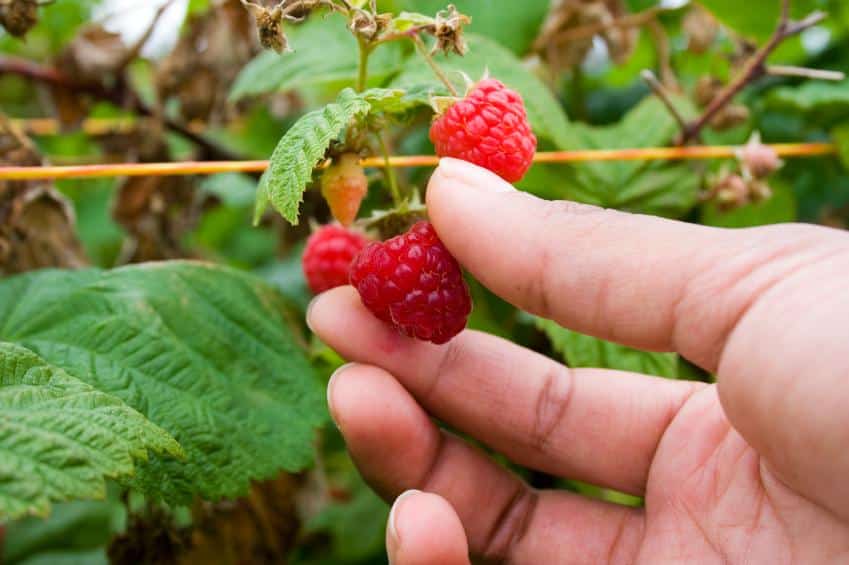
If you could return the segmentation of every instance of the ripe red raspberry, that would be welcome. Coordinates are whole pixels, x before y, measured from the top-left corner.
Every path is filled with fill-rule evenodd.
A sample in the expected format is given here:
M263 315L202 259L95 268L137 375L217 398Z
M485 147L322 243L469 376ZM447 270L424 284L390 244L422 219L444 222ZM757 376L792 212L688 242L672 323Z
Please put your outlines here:
M487 79L478 83L465 98L456 102L434 121L430 130L430 139L434 144L438 155L442 157L452 157L468 161L494 172L509 182L518 182L530 168L537 145L537 140L531 130L521 96L495 79Z
M367 239L359 233L337 225L327 225L320 228L310 236L306 245L302 260L303 270L309 286L313 293L318 294L335 287L347 285L349 280L349 269L353 260L369 243Z
M430 222L418 222L406 233L382 243L373 243L363 250L351 266L350 277L351 283L358 291L365 306L380 319L392 325L405 335L439 344L445 343L465 328L472 306L470 295L458 264L439 239Z

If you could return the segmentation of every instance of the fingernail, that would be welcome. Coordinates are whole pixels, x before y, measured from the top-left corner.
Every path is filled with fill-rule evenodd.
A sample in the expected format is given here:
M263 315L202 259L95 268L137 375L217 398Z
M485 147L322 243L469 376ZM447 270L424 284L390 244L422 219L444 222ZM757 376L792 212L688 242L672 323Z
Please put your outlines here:
M414 494L421 493L421 491L413 489L411 489L404 492L397 497L392 507L388 518L387 537L387 548L390 558L390 565L391 565L391 557L400 544L400 538L398 534L398 528L396 522L397 510L404 499Z
M352 367L358 365L355 363L346 363L335 370L328 381L326 392L326 397L328 410L333 421L337 428L339 427L333 404L333 388L338 376Z
M317 295L312 298L307 307L305 319L307 325L311 332L315 333L311 320L311 315L316 304L319 302L323 295L323 293Z
M474 189L495 194L516 192L515 187L490 171L468 162L457 159L449 158L444 158L440 160L439 169L440 173L453 180Z

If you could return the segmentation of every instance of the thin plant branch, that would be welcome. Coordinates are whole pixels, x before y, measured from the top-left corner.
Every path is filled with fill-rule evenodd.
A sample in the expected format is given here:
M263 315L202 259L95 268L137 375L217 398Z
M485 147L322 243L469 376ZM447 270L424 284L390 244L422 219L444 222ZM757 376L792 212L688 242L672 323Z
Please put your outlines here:
M77 92L81 92L102 100L108 101L120 107L126 103L129 94L129 103L130 109L146 117L156 117L156 111L141 100L139 96L131 90L127 92L116 89L107 89L104 85L97 83L80 83L53 67L43 66L25 59L9 56L0 56L0 75L7 74L13 74L36 81L66 88ZM230 160L237 160L239 156L207 139L188 126L172 118L164 117L163 122L167 128L191 141L205 152L211 159Z
M678 8L656 6L640 12L629 14L613 20L599 22L573 27L556 34L552 37L546 37L542 36L535 41L534 50L540 50L552 44L562 44L591 38L609 29L640 27L655 19L659 13L677 10Z
M656 96L665 106L669 112L676 121L681 129L683 130L687 127L687 123L674 104L666 89L651 70L646 69L641 72L641 77L648 85Z
M140 38L129 48L121 61L117 66L118 72L124 71L129 64L139 55L144 47L148 42L153 34L157 25L161 18L167 10L174 2L174 0L166 0L156 11L153 18Z
M777 65L767 65L765 69L767 74L771 76L790 77L796 77L829 81L841 81L846 78L846 74L840 71L815 69L804 67Z
M646 28L649 32L654 45L657 59L658 71L660 75L659 82L666 88L678 91L679 85L671 64L671 51L669 37L663 26L656 17L649 20L646 24Z
M418 34L416 34L411 36L420 54L424 59L437 77L446 87L452 96L457 97L458 93L455 87L444 72L435 61L426 46L424 42Z
M168 176L214 174L230 172L261 173L269 166L269 160L256 161L225 161L109 164L73 166L9 167L0 167L0 180L23 180L136 176ZM538 163L561 163L599 161L635 161L729 159L736 158L741 146L687 146L683 147L670 147L540 152L535 155L534 161ZM779 157L810 157L836 155L838 150L836 145L828 143L767 144ZM430 167L438 165L439 157L432 155L415 155L411 156L368 157L361 160L362 166L371 168L396 167Z
M765 62L769 55L785 40L823 21L827 15L823 12L815 11L799 21L790 21L789 16L789 0L783 0L782 7L782 17L777 28L765 45L755 52L735 79L725 86L722 91L718 93L699 117L692 122L683 130L678 142L681 146L696 138L702 129L744 88L753 81L767 73Z

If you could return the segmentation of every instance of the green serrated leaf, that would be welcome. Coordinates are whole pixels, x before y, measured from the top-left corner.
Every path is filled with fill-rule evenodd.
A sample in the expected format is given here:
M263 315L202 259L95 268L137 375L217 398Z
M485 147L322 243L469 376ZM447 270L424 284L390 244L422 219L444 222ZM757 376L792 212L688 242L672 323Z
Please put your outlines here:
M174 457L183 453L173 438L115 396L99 391L46 361L24 346L0 341L0 453L0 520L12 519L29 514L46 516L52 502L74 499L102 498L105 494L105 478L127 477L135 472L135 462L147 459L149 450Z
M565 362L571 367L607 368L677 379L679 359L676 353L656 353L642 351L581 334L561 327L553 321L537 318L537 327L544 332L551 342L554 350L563 356Z
M460 72L465 73L474 80L481 79L486 72L521 93L526 105L529 119L536 134L553 142L560 147L566 149L579 147L580 143L561 106L545 84L525 67L515 55L491 39L473 34L466 34L470 50L464 57L441 55L435 57L438 63L457 84L461 92L464 86ZM431 95L448 95L447 89L434 75L425 62L416 57L409 61L401 74L394 79L390 86L414 92L420 96Z
M110 271L41 271L0 281L0 339L26 346L53 365L102 392L118 397L176 438L185 451L186 460L158 457L138 466L132 485L155 497L163 497L175 504L189 501L195 494L210 499L241 496L252 480L273 477L282 470L299 471L312 461L313 430L326 419L323 397L301 343L288 317L288 306L277 292L255 277L228 268L192 262L169 262L128 267Z
M382 113L392 115L402 115L407 113L416 108L428 105L428 98L421 96L421 92L415 92L409 93L400 89L394 89L374 88L362 92L360 96L370 104L371 108L371 113Z
M286 132L271 157L269 168L263 176L258 190L257 213L254 218L261 216L261 211L266 204L265 199L287 220L293 225L298 225L299 208L305 190L310 180L314 169L324 156L332 141L338 138L353 119L367 114L371 108L370 104L351 89L346 89L338 96L337 101L304 116Z
M357 79L359 62L357 41L349 31L344 17L337 13L323 17L313 17L302 25L287 27L287 34L294 51L281 55L271 51L264 51L242 69L230 92L230 101L237 101L247 97L308 87L321 86L341 88L354 85ZM402 46L398 43L387 43L376 48L369 58L369 84L376 86L398 71L403 63Z

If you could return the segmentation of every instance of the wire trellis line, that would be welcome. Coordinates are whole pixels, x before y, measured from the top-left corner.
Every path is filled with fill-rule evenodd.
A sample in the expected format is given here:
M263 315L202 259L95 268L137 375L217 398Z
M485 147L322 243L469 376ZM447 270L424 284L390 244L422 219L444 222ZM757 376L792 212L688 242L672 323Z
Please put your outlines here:
M0 167L0 180L43 180L140 176L163 176L204 175L226 173L253 173L262 172L270 165L268 160L251 161L221 161L105 164L66 166L44 166L28 167L6 166ZM722 159L735 157L742 146L687 146L683 147L670 147L539 152L534 157L535 163L567 163L601 161ZM792 143L768 145L781 157L807 157L833 155L838 151L836 145L829 143ZM388 165L395 167L417 167L437 166L440 157L429 155L409 156L391 156L387 159L380 156L363 158L361 162L364 167L382 168Z

